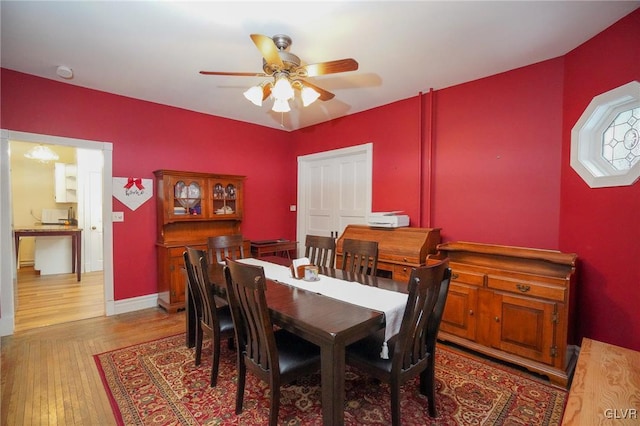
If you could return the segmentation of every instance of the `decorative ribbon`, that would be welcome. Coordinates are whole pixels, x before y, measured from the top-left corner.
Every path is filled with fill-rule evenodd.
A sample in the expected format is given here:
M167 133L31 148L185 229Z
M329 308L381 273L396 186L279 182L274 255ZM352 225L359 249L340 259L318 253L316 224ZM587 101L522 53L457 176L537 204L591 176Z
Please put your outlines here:
M135 178L129 177L128 180L127 184L123 185L125 189L129 189L135 184L138 189L144 189L141 178L133 179Z

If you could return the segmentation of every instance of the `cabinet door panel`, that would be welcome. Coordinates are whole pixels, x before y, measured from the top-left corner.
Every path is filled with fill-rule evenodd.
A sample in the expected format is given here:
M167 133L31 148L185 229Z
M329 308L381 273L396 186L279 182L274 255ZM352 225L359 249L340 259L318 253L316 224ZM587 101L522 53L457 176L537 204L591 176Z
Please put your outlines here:
M476 316L478 291L476 288L452 283L449 290L440 329L454 335L472 340L476 339Z
M554 361L554 353L553 340L555 323L554 318L558 308L556 303L522 297L511 296L507 294L495 293L492 297L491 310L492 314L491 327L492 346L499 349L534 360L552 365Z

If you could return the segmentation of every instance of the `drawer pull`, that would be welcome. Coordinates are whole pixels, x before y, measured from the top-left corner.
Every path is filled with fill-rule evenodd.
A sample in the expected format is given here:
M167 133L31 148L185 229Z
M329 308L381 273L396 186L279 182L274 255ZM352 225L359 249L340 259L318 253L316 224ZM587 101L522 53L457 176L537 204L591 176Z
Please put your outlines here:
M517 284L516 286L518 290L519 290L524 293L524 292L528 292L530 290L530 286L528 285L521 284Z
M451 276L451 280L457 280L459 277L459 275L455 273L454 272Z
M474 311L472 310L470 310L469 313L470 316L473 316L474 315Z
M496 316L495 318L495 322L499 323L500 322L500 318Z

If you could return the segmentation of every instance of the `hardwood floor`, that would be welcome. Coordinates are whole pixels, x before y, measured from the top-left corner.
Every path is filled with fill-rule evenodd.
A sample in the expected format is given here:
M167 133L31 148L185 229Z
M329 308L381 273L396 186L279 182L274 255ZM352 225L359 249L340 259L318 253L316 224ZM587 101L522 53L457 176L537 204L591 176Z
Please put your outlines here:
M78 283L75 274L62 274L41 276L31 267L22 267L18 270L17 281L17 300L15 318L15 331L21 331L33 328L102 316L104 315L104 296L103 275L102 271L82 274L82 280Z
M0 425L116 425L111 408L92 355L118 348L186 331L184 312L169 314L158 308L154 308L110 317L100 317L20 331L1 338L1 396Z

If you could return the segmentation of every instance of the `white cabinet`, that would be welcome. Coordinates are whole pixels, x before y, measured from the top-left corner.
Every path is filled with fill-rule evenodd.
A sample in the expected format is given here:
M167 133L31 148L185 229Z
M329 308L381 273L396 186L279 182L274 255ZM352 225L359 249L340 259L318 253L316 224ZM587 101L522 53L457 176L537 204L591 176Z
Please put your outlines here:
M55 163L55 201L58 203L73 203L77 202L77 167L75 164Z

